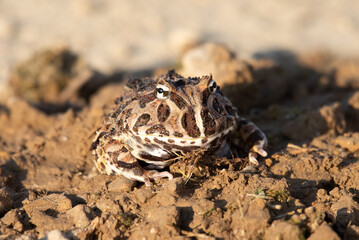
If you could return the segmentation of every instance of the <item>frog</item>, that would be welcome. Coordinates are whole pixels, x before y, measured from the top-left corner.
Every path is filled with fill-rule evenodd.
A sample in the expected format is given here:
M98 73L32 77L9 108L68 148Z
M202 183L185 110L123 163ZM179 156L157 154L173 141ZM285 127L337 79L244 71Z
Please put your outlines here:
M129 179L142 182L147 186L152 186L151 180L162 178L173 179L173 175L164 169L185 154L195 153L200 151L222 157L233 156L232 151L236 152L233 146L241 146L237 144L231 144L231 141L244 143L248 150L248 159L252 164L258 165L258 156L267 157L266 149L268 144L266 136L254 123L239 115L237 109L223 93L211 74L200 77L183 77L171 69L168 73L154 78L130 78L126 84L124 94L116 99L114 106L106 116L103 122L96 132L91 148L96 168L102 173L110 175L121 175Z

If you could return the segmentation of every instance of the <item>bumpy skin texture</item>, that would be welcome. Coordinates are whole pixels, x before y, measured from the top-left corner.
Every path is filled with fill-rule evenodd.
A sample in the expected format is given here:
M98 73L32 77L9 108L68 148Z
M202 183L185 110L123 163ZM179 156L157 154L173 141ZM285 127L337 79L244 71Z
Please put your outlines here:
M169 172L163 171L159 172L154 169L161 169L170 164L184 153L204 150L220 156L226 156L230 154L229 139L233 132L249 147L249 158L252 163L257 164L257 155L266 156L267 140L263 132L258 129L253 123L239 116L237 110L223 94L210 75L199 78L185 78L171 71L156 79L137 79L129 80L126 86L127 90L125 95L115 100L115 106L107 116L100 128L96 132L96 136L91 147L95 160L96 167L103 173L110 174L119 174L128 178L144 182L147 186L151 185L150 180L164 177L173 178ZM140 165L139 160L146 163L146 168Z

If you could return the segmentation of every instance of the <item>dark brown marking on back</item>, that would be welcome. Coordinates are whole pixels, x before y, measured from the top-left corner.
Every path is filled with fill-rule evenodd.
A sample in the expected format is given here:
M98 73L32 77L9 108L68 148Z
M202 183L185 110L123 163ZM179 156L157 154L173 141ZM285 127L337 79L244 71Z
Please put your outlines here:
M160 124L156 124L158 125L155 125L146 130L146 134L151 135L149 134L157 133L167 136L169 136L169 131L163 126L165 125Z
M181 119L181 123L183 128L185 129L189 136L195 138L200 136L200 131L197 125L194 112L192 108L188 108L187 112L185 112Z
M151 142L149 138L145 137L144 140L147 142Z
M178 79L177 81L173 81L173 85L174 85L176 89L181 88L183 88L186 84L185 80L183 79Z
M216 123L209 111L208 109L204 108L201 111L201 116L203 123L205 136L213 135L216 131Z
M139 143L143 142L142 141L142 139L138 136L134 136L136 135L133 136L135 140Z
M144 126L149 122L151 117L150 116L150 115L146 113L144 114L143 114L139 117L138 118L135 123L133 129L136 132L138 132L138 127L140 127Z
M206 107L207 106L208 98L210 94L209 90L206 88L206 89L202 91L202 106Z
M207 138L203 138L201 141L203 144L207 142L209 140Z
M178 132L174 132L173 134L175 137L182 138L183 136L184 135Z
M184 99L177 94L176 93L172 92L170 96L170 100L174 102L179 109L183 109L186 105L187 107L187 104Z
M170 143L174 143L175 141L172 139L168 139L169 144Z
M153 140L155 140L153 141L160 144L164 144L163 145L168 143L165 142L160 140L155 137Z
M179 142L181 143L186 143L186 140L182 140L182 141Z
M157 109L157 117L160 122L163 122L167 120L170 114L170 109L168 105L166 103L162 102Z
M140 96L139 102L140 108L145 108L147 103L154 101L156 98L156 93L155 91L152 93L148 94L141 97Z
M147 79L129 79L126 84L127 87L136 91L137 92L141 92L149 89L154 88L154 81L155 80L146 78Z
M165 78L169 79L174 80L178 78L183 78L182 76L175 72L176 71L172 69L170 70L166 73Z

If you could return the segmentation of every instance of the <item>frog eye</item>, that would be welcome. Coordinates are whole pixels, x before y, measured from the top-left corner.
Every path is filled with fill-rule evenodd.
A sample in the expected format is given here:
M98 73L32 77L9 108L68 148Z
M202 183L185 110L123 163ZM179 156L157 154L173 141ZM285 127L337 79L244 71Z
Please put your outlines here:
M157 98L163 100L167 99L170 95L170 90L167 86L160 84L159 83L156 87L156 94Z
M213 80L211 80L208 85L208 88L211 93L214 93L217 89L218 86L217 85L215 81Z

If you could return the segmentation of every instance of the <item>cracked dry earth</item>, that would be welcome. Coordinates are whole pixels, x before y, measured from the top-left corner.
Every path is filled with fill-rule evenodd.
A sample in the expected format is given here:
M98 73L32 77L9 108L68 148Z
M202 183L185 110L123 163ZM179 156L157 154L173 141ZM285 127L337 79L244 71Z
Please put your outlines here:
M267 134L269 142L269 156L261 159L258 168L250 165L247 158L223 159L210 156L189 156L170 167L174 180L161 179L155 182L152 187L117 176L102 175L95 170L89 151L95 129L103 119L103 115L123 89L123 82L129 76L148 76L163 73L168 69L157 69L150 72L117 73L110 76L105 76L88 68L81 58L66 49L52 49L37 53L30 59L17 65L10 76L8 95L0 100L0 227L1 239L35 239L39 238L58 239L295 239L359 239L359 61L355 59L344 59L321 52L297 56L286 52L264 53L256 59L241 59L223 46L207 43L189 50L183 55L177 71L184 76L199 76L205 73L212 73L214 78L242 115L252 120ZM278 57L271 61L265 57L274 53ZM37 69L35 62L41 62L41 67Z

